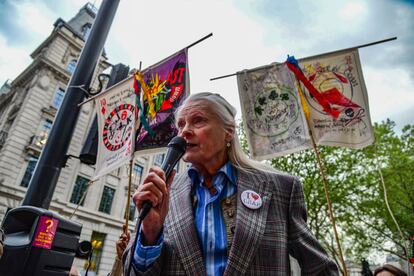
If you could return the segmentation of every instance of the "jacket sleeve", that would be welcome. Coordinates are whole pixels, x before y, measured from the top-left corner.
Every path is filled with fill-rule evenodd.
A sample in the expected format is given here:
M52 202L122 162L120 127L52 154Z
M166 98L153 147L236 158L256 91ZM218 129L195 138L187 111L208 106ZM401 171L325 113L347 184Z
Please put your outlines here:
M127 275L128 268L131 264L130 274L127 276L144 275L160 275L161 273L161 265L163 261L163 257L165 249L163 244L163 246L160 257L155 261L147 271L143 272L138 271L134 265L130 263L130 258L133 250L132 248L133 242L135 238L135 234L134 233L133 237L128 244L124 252L122 259L123 271L124 275Z
M289 252L294 258L298 260L301 270L301 275L339 275L337 267L334 261L328 256L326 252L311 232L306 221L307 220L306 209L303 191L301 183L294 177L290 198L289 209L289 227L288 240Z

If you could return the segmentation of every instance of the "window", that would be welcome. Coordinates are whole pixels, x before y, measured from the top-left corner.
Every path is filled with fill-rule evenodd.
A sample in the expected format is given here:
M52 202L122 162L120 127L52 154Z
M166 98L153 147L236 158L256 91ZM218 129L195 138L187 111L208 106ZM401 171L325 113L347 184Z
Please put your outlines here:
M154 165L159 166L161 166L164 159L164 155L166 154L157 154L154 159Z
M93 231L92 234L91 238L91 242L93 250L93 254L92 255L90 264L89 271L94 271L95 273L94 275L98 274L99 267L103 251L104 244L106 236L106 234ZM86 261L84 265L84 269L86 270L88 266L88 262Z
M58 110L62 103L65 95L65 90L59 87L55 93L54 100L53 98L52 105L53 107Z
M134 184L140 184L143 172L143 167L135 163L134 163L132 175L132 179Z
M111 188L107 186L104 186L103 194L102 195L100 204L99 209L99 211L109 214L110 214L112 204L115 192L115 189Z
M73 73L75 69L77 64L77 60L73 59L67 64L67 68L66 68L69 73L72 74L73 74Z
M82 34L85 42L87 40L90 34L91 30L91 25L92 24L88 23L84 25L83 24L82 30Z
M20 186L24 187L28 187L29 184L33 173L35 169L38 159L39 158L31 157L30 156L27 167L22 180Z
M50 130L51 130L53 123L54 122L48 119L44 119L40 131L39 135L35 136L34 135L34 140L32 140L32 143L38 147L42 147L46 144Z
M77 177L72 193L70 200L70 202L75 204L79 204L82 206L83 206L85 197L85 195L88 185L89 181L90 180L86 178L81 176L77 176Z

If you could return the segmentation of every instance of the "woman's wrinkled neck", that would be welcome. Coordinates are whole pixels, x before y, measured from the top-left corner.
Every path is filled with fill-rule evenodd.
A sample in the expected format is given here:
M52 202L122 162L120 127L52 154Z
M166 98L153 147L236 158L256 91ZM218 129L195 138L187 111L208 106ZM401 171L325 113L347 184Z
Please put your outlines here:
M224 157L218 158L213 162L212 162L208 164L196 164L194 163L192 164L204 178L206 186L209 187L213 184L212 183L213 178L220 169L222 167L225 165L228 159L227 155L222 156Z

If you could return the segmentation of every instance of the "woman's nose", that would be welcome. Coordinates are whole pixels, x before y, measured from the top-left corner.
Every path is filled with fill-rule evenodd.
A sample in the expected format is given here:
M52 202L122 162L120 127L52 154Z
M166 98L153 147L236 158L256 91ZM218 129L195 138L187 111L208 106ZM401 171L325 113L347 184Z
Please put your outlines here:
M183 137L184 138L188 137L192 135L192 129L187 125L183 127L179 132L179 136Z

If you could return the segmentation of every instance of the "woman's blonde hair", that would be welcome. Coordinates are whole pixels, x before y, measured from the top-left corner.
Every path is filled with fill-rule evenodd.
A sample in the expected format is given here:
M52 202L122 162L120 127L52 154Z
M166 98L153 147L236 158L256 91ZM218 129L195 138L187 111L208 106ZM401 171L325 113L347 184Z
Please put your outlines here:
M233 137L227 152L227 157L232 164L239 169L247 171L255 170L274 171L271 167L256 161L250 159L244 152L241 146L236 130L236 124L235 117L237 110L220 95L215 93L207 92L200 92L202 93L191 94L175 112L176 119L177 117L189 102L195 102L206 101L211 104L206 110L217 117L223 125L223 129Z

